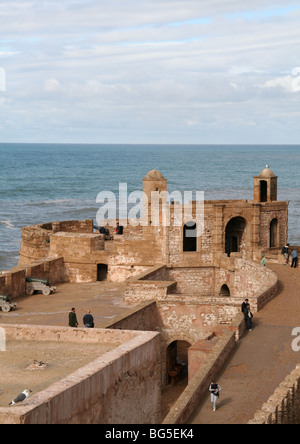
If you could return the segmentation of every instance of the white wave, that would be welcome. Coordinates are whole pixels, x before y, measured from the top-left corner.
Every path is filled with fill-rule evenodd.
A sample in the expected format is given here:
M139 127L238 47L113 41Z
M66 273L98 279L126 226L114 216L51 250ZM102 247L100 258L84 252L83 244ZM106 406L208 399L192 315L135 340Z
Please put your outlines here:
M4 221L0 221L0 225L4 225L6 228L16 230L19 229L13 225L12 221L8 220Z

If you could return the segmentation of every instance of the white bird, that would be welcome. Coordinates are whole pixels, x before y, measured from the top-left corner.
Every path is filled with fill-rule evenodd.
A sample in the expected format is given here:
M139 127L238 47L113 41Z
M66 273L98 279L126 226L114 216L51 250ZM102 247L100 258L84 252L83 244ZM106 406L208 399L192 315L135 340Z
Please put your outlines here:
M30 395L31 391L32 390L25 390L21 393L8 404L11 405L17 404L26 400L27 400Z

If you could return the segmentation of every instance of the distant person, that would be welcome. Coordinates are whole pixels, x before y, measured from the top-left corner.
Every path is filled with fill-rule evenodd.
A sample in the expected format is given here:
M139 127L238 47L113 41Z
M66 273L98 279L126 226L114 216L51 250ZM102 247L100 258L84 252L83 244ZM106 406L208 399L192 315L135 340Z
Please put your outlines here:
M123 234L123 226L119 225L119 223L117 223L116 230L116 234L121 235Z
M292 268L296 268L297 267L298 259L298 253L296 249L293 249L291 254L292 258L292 262L291 266Z
M248 331L252 331L252 322L253 314L252 314L250 309L250 305L248 304L244 310L244 317L246 325Z
M87 310L87 312L83 318L83 323L86 328L94 328L94 319L92 315L91 314L90 310Z
M282 249L282 253L284 257L284 265L288 265L289 255L289 244L286 244Z
M266 266L266 259L264 254L262 254L261 264L262 266Z
M246 298L244 302L242 303L241 308L241 312L244 313L244 311L249 303L249 300Z
M211 394L211 402L213 407L213 411L216 411L217 407L217 402L219 398L219 394L221 390L221 388L215 380L214 379L210 385L209 390Z
M78 327L78 323L76 313L75 308L72 308L70 313L69 314L69 326L73 328L77 328Z

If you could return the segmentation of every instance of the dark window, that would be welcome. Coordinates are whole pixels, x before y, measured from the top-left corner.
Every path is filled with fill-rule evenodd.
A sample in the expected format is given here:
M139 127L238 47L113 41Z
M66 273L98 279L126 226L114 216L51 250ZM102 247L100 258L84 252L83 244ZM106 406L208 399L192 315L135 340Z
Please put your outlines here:
M184 225L183 232L183 251L193 251L193 252L197 251L197 226L195 222L188 222L188 223Z
M267 182L265 181L260 181L260 201L263 202L267 202Z

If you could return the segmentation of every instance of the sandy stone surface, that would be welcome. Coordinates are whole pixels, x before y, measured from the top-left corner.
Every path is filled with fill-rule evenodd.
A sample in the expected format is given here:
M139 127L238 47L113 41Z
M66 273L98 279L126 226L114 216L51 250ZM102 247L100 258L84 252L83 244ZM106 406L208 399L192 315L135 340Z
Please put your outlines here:
M0 407L6 407L13 398L25 389L31 390L33 394L45 389L50 385L74 372L76 370L91 362L99 356L117 346L119 344L84 344L65 342L42 342L23 340L8 340L6 346L6 351L0 353ZM47 364L44 370L40 369L36 370L27 369L33 364L35 360Z
M125 285L121 283L101 282L86 284L59 284L55 292L48 296L38 293L31 296L25 296L17 300L18 304L17 309L8 313L4 313L0 310L0 323L26 324L33 325L47 325L68 326L68 314L73 306L76 308L77 317L80 327L83 327L82 319L87 310L90 309L95 321L95 328L105 327L111 321L133 307L123 301L125 289Z

